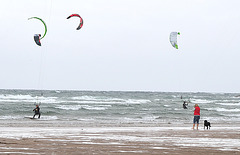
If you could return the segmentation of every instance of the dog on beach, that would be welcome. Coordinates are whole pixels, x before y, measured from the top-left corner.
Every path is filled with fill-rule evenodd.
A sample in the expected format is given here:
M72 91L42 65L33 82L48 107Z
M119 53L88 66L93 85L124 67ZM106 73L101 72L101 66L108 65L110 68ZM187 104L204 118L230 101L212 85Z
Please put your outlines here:
M204 130L206 125L207 130L209 127L209 130L211 126L210 122L209 122L206 120L204 120Z

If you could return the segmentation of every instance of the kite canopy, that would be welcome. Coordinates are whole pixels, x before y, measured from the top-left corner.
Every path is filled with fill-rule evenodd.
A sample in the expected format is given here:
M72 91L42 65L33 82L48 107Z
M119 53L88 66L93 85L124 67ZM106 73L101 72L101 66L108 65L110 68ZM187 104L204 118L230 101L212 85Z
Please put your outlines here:
M170 36L169 38L170 42L174 48L178 49L177 39L177 35L180 35L180 32L172 32L171 31Z
M41 34L36 34L34 35L34 39L37 45L41 46L40 40L44 38L47 32L47 28L46 24L41 18L35 17L30 17L32 18L28 18L28 20L32 19L36 19L40 20L43 24L45 28L45 31L43 36L41 38Z
M41 34L35 34L34 36L34 40L37 45L41 46L41 44L40 40Z
M72 17L79 17L80 19L80 23L78 27L77 26L77 30L80 30L82 28L83 24L83 20L80 15L76 14L73 14L68 17L66 18L68 19Z

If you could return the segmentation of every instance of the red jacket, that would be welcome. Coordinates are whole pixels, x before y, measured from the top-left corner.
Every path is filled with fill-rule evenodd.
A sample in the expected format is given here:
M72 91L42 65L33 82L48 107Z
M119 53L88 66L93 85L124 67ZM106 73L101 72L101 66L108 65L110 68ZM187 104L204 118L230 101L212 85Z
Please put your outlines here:
M200 108L199 107L195 107L194 114L195 115L200 115Z

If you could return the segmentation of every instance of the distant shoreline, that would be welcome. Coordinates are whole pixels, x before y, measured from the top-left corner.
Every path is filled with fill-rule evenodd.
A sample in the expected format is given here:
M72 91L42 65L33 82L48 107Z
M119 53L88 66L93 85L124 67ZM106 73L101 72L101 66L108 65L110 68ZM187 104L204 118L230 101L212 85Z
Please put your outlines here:
M206 94L204 93L215 94L234 94L237 96L235 97L240 97L240 92L225 92L203 91L168 91L146 90L92 90L82 89L84 90L76 89L44 89L26 88L0 88L0 92L2 90L19 91L23 91L25 90L32 91L62 91L69 92L67 91L80 92L121 92L132 93L136 92L143 93L178 93L182 94L187 93L201 93Z

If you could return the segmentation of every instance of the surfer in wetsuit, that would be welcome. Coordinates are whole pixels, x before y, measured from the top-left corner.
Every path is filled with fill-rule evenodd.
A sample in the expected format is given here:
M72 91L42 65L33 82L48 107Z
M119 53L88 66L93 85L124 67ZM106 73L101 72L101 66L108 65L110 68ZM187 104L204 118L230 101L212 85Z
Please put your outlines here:
M40 110L39 105L36 105L36 108L32 110L35 112L35 113L33 117L34 119L35 115L39 115L38 118L40 118L41 114L40 115Z
M183 104L183 108L186 109L187 109L187 105L188 105L186 101L184 101Z

